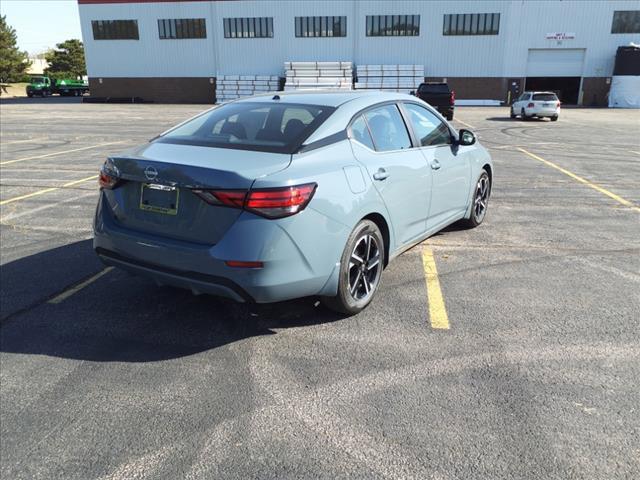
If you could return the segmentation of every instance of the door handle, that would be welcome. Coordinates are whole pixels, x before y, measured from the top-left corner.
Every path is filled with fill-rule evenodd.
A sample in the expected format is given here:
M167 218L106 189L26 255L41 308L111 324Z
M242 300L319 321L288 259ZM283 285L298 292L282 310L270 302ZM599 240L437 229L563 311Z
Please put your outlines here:
M389 173L384 169L383 168L379 168L377 172L373 174L373 178L380 181L384 180L389 177Z
M433 160L430 165L433 170L437 170L441 168L441 165L438 160Z

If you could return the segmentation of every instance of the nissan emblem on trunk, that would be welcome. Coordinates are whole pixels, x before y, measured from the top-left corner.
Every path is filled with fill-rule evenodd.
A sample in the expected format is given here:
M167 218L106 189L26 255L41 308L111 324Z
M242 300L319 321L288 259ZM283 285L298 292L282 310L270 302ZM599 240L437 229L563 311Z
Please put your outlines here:
M145 176L149 181L153 180L157 178L158 174L157 170L152 166L147 166L144 171Z

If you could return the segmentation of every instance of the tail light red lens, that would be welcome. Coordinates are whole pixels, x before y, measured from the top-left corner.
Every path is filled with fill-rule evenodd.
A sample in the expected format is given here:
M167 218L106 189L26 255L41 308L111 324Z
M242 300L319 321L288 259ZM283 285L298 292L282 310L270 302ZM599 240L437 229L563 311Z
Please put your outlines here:
M117 177L110 175L103 170L99 171L99 179L98 177L99 186L104 189L113 189L117 184L119 180Z
M223 205L237 208L241 208L271 219L287 217L300 212L307 206L316 190L317 184L311 183L300 185L277 188L244 190L192 190L195 194L199 196L206 202L213 205Z
M533 104L532 102L528 104L527 107L528 108L534 108L535 104L534 106L534 102Z
M453 105L454 105L455 101L455 91L451 91L450 98L450 104Z
M561 102L557 102L557 103L556 107L559 108L561 104Z
M230 267L237 268L263 268L264 266L263 262L259 261L240 261L228 260L230 261L225 261L225 264Z

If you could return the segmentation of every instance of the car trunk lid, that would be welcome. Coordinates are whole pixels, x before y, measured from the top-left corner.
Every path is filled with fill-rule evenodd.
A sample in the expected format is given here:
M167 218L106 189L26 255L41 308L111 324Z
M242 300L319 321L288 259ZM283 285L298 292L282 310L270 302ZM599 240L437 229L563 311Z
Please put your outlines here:
M215 244L233 224L241 213L241 209L207 204L191 190L248 190L255 179L287 168L292 157L288 154L162 143L151 143L141 148L112 157L107 161L106 170L111 169L120 180L113 190L104 190L111 213L118 225L140 232L175 239L211 245Z

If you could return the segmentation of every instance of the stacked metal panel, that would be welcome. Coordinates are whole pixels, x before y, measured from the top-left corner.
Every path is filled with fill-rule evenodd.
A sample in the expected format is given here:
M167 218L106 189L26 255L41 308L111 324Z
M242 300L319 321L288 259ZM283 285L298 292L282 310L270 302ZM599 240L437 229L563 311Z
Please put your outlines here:
M353 89L353 66L352 62L285 62L284 67L286 75L286 81L284 90L310 89L327 88L335 88L349 90Z
M355 84L355 89L369 89L398 92L407 93L416 90L420 83L424 82L424 65L357 65L357 80Z
M275 91L279 90L279 77L270 75L219 75L216 80L216 100L218 103L236 99L257 94Z

